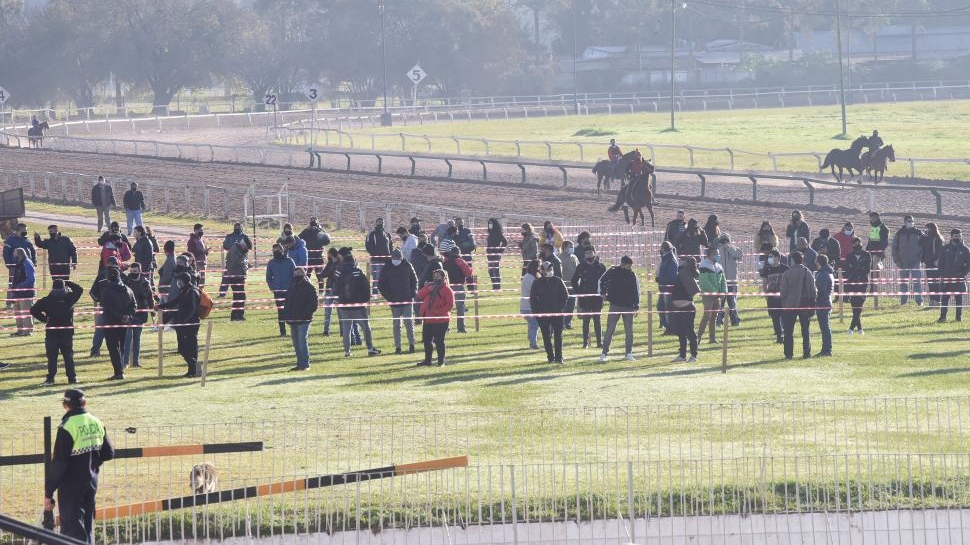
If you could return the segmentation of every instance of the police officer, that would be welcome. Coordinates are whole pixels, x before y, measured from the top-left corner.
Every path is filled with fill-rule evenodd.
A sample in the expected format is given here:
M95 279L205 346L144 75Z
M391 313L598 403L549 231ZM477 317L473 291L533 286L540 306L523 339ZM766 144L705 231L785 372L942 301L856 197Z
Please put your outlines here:
M82 390L70 389L64 392L63 405L66 412L58 428L51 463L45 484L44 511L52 511L54 507L53 494L58 491L59 514L62 534L88 543L93 543L95 501L100 467L103 462L113 459L114 451L102 422L86 411L86 397Z

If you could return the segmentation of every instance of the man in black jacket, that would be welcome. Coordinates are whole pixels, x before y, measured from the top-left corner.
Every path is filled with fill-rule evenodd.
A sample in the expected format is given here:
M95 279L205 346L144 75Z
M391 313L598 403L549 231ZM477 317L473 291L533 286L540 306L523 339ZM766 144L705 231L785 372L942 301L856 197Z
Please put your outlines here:
M123 204L125 211L127 223L127 235L131 236L133 231L133 227L143 225L142 220L142 212L146 207L143 193L139 190L137 182L131 182L129 190L124 193L123 198Z
M338 308L338 315L343 325L343 341L345 357L351 357L351 333L355 324L360 326L364 333L365 342L368 349L368 356L375 356L381 353L373 344L371 329L369 323L369 313L370 291L368 278L357 265L352 253L352 248L344 247L339 250L341 258L341 265L334 273L334 284L333 291L340 305L352 305Z
M378 295L378 282L382 268L389 259L391 251L393 248L393 241L389 232L385 230L383 218L378 218L375 223L375 228L368 234L365 245L366 250L370 256L371 269L372 293Z
M950 243L943 246L940 253L939 268L943 284L944 293L941 298L940 315L938 322L942 323L946 321L950 297L949 293L955 293L956 315L956 322L962 321L963 294L968 290L966 277L970 272L970 249L963 242L961 229L952 229Z
M671 221L667 224L664 236L664 241L668 241L672 244L676 244L681 234L683 234L686 230L685 214L683 210L678 210L676 213L676 219Z
M67 280L70 276L70 271L76 268L78 260L76 247L70 238L61 234L57 225L48 225L49 238L45 240L41 239L39 234L34 234L35 247L48 251L48 266L52 279L60 279Z
M154 275L155 255L160 251L154 238L149 236L144 226L139 225L134 228L134 235L135 241L132 249L133 257L133 262L137 262L140 266L142 274L150 285L154 286Z
M91 202L97 211L98 231L100 233L104 225L111 224L110 213L111 207L116 206L116 202L113 194L113 190L111 186L107 184L103 176L98 176L97 183L92 187L91 198Z
M46 324L45 345L48 364L48 370L44 385L53 385L57 370L58 353L63 357L65 370L69 384L76 384L77 380L73 352L74 326L73 322L74 306L83 294L83 288L76 283L58 278L54 280L51 292L46 296L40 299L31 307L30 312L38 321Z
M562 345L562 336L564 325L563 313L568 302L569 296L564 282L561 277L555 276L553 264L547 261L541 264L541 276L534 281L530 294L530 303L533 314L556 314L552 316L536 316L542 336L548 362L553 363L563 364Z
M108 380L123 380L125 364L122 360L122 350L128 327L133 323L135 312L135 300L133 292L122 281L120 269L113 267L108 267L105 271L105 279L99 286L99 297L103 319L104 337L109 353L114 373Z
M128 273L124 281L131 290L135 298L136 312L131 323L131 327L127 328L122 355L123 365L140 369L140 344L143 327L148 321L150 312L154 307L156 299L151 285L143 273L141 266L138 262L134 262L128 269Z
M297 266L294 270L294 276L289 288L286 293L283 311L284 318L290 326L291 338L296 356L296 365L290 371L303 371L308 369L310 365L310 357L308 336L313 316L317 309L319 304L317 289L312 285L308 279L306 270Z
M187 364L187 371L183 378L193 378L199 376L197 363L198 359L198 333L200 325L200 293L191 276L188 272L181 272L176 276L177 294L160 305L156 305L156 309L174 309L174 314L168 322L176 330L178 351Z
M621 259L621 265L610 268L603 276L600 281L600 293L610 304L606 330L600 362L605 363L608 358L609 348L618 322L622 316L624 324L626 360L633 361L633 319L639 308L639 282L633 270L633 260L625 254Z
M313 271L316 275L319 290L322 294L325 290L323 271L325 265L325 247L331 243L331 237L323 229L319 224L316 217L311 217L308 226L297 236L305 242L308 255L308 272Z
M396 355L402 353L401 331L402 321L405 327L409 345L409 353L414 353L414 335L413 304L417 290L417 278L413 267L408 261L404 260L400 250L396 249L391 252L391 262L384 267L378 284L380 293L390 304L393 322L393 331Z

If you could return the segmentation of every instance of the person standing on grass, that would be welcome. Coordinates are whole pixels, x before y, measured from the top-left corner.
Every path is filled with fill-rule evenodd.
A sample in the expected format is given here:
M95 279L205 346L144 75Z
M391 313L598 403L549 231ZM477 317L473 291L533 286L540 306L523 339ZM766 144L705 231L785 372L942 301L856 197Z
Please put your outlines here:
M140 225L135 227L134 232L135 241L133 249L133 261L132 266L136 263L140 265L140 270L150 285L154 285L154 277L155 255L158 251L157 241L148 235L147 227Z
M523 263L522 274L526 275L528 264L539 257L539 242L535 235L532 225L529 223L522 223L520 232L523 239L519 243Z
M207 266L207 257L210 251L204 239L204 230L202 224L198 223L193 226L193 231L189 236L187 246L187 251L195 258L195 269L198 273L199 277L199 286L205 285L205 274Z
M372 294L377 296L378 292L377 284L382 270L389 259L393 244L391 236L384 227L384 218L378 218L375 222L375 227L368 235L366 241L365 248L370 257L371 278L372 286Z
M305 242L305 247L308 255L307 264L309 268L307 272L307 277L314 273L316 277L319 292L322 294L325 290L324 279L322 275L325 264L325 247L331 243L331 236L323 230L316 217L311 217L309 221L308 227L301 231L297 238Z
M57 492L57 504L59 509L61 534L88 544L94 544L96 497L100 468L103 462L113 460L115 452L103 423L86 410L87 399L81 390L70 389L64 392L62 403L65 413L57 430L49 468L45 478L44 511L52 512L55 506L53 493Z
M409 224L408 232L416 236L423 231L421 223L421 219L417 217L411 217ZM407 254L404 255L407 256Z
M559 229L555 227L551 221L545 221L543 227L543 238L540 242L551 246L554 254L558 255L561 251L562 245L564 239Z
M106 280L107 268L118 268L119 264L116 258L113 257L109 259L108 267L101 270L96 277L89 291L89 295L95 304L95 312L94 321L95 327L92 339L92 345L89 355L91 357L99 357L101 347L104 341L104 314L101 308L100 295L102 286Z
M716 341L716 317L721 308L721 301L727 288L724 271L720 263L720 256L716 247L706 249L706 254L699 267L699 284L702 296L703 315L699 325L698 337L703 338L706 326L710 326L709 333L709 343L713 345Z
M105 271L105 280L99 284L99 296L103 318L104 339L107 346L114 374L107 380L123 380L125 366L122 356L127 331L133 322L136 311L135 297L131 289L123 282L120 269L115 267L108 267Z
M931 222L926 224L925 236L921 239L922 251L922 255L921 260L925 268L928 282L929 298L931 306L939 306L941 299L940 292L942 291L940 270L938 266L941 253L944 243L937 224Z
M767 307L777 344L784 344L783 330L781 297L777 295L780 291L782 275L788 270L788 266L784 263L780 253L776 247L768 252L764 265L760 267L759 274L762 279L762 292L765 293Z
M549 363L563 364L562 341L564 322L562 314L565 309L569 299L568 291L561 277L555 276L552 263L546 261L540 266L541 276L534 281L530 290L530 305L533 313L538 323L547 357Z
M595 249L591 246L584 246L584 258L577 268L571 280L573 291L577 299L577 303L583 322L582 330L583 348L589 348L590 344L589 325L592 320L594 327L596 348L602 348L601 321L601 313L603 305L603 300L599 290L599 282L606 271L605 266L601 263L596 255Z
M939 324L946 321L949 302L952 292L956 305L956 322L962 321L962 312L964 296L968 289L966 277L970 272L970 249L963 242L961 229L952 229L950 243L942 248L939 263L940 273L944 283L944 293L941 297Z
M796 321L800 324L802 339L802 359L811 358L810 322L811 317L815 312L815 305L818 295L814 274L804 263L804 256L799 250L791 254L791 267L782 274L780 290L783 310L784 346L784 354L786 359L793 359L794 341L793 336Z
M769 221L763 221L754 239L754 251L765 259L772 248L777 248L779 244L779 240Z
M124 244L127 245L130 251L132 245L126 235L121 231L120 224L116 221L111 221L106 231L100 234L97 241L99 246L103 246L113 235L117 235Z
M226 266L223 280L223 284L232 289L233 293L230 321L245 321L246 285L249 265L248 258L249 248L241 238L231 245L226 255Z
M422 337L425 354L424 360L416 365L421 366L432 366L432 352L437 350L437 364L440 368L445 365L445 354L446 350L445 339L449 324L451 311L454 306L454 295L446 279L446 272L439 268L432 271L432 280L418 291L417 297L421 302L420 316L422 320Z
M49 239L41 240L39 233L34 233L34 246L47 251L48 268L52 279L60 279L65 280L69 279L71 270L76 270L78 260L76 247L71 238L61 234L57 225L53 224L48 226Z
M395 231L401 242L400 252L403 259L409 261L413 251L418 247L418 239L416 235L409 232L405 227L401 226Z
M305 241L297 237L289 236L284 239L283 246L287 253L287 256L293 260L297 267L304 268L308 267L308 261L309 257Z
M455 239L457 236L457 227L453 226L449 226L444 235L439 240L437 250L443 255L448 254L452 248L457 248L457 243Z
M295 264L291 258L286 256L283 247L279 244L273 244L273 258L267 262L265 275L267 284L274 297L274 303L277 309L279 332L280 337L286 337L286 328L283 308L285 297L294 276Z
M689 256L681 261L670 295L670 315L668 319L671 331L678 336L679 344L679 354L673 361L677 363L693 363L697 362L698 342L698 337L694 327L696 315L696 308L693 302L693 297L701 291L698 282L699 272L695 258ZM687 356L688 344L690 349L690 357Z
M571 330L572 315L575 310L576 304L576 300L571 291L571 281L579 264L575 251L573 242L568 240L563 240L562 251L559 257L561 261L561 277L566 285L569 296L564 312L565 312L563 328L567 330Z
M409 349L409 353L414 353L414 335L413 304L417 291L417 277L412 265L403 258L401 250L396 249L391 252L391 261L385 267L379 282L379 292L390 305L393 325L393 335L395 347L395 354L402 354L402 341L401 336L402 322L406 332Z
M98 176L97 183L92 187L91 198L91 202L97 212L97 216L98 232L101 233L103 226L111 224L110 212L112 207L116 206L116 202L114 196L112 187L106 183L104 176Z
M659 291L657 305L661 329L662 327L667 335L670 330L670 318L668 313L670 309L670 292L676 282L679 267L679 263L677 255L673 245L669 240L665 240L660 247L661 262L657 270L657 274L655 278Z
M455 225L456 229L455 238L455 242L460 251L462 259L467 262L471 263L473 259L473 253L478 247L471 230L465 226L463 218L455 218Z
M144 324L149 321L149 313L154 307L157 301L151 285L142 272L141 265L135 261L129 268L127 277L124 281L134 295L136 310L130 325L126 331L122 353L122 366L130 366L134 368L140 368L140 343Z
M829 261L835 271L843 268L843 263L847 256L853 249L853 239L856 235L855 234L854 226L852 222L845 222L842 229L831 236L839 244L840 252L840 257L838 261L834 262Z
M101 251L101 260L99 266L101 268L107 267L109 262L113 257L118 263L120 268L127 268L127 263L132 257L130 247L124 242L123 242L119 233L111 233L103 244Z
M860 335L864 335L861 318L863 308L870 285L870 275L872 271L872 258L870 253L863 249L863 245L860 237L853 237L852 242L852 249L843 261L844 281L844 292L848 296L852 309L852 318L848 332L850 335L857 331Z
M870 253L873 269L870 277L872 284L870 288L871 292L877 294L881 290L880 285L881 273L886 250L889 246L890 242L890 231L886 225L882 222L878 213L874 212L869 213L870 223L869 238L866 245L866 251Z
M139 189L137 182L131 182L129 190L124 193L123 198L123 203L125 211L127 224L127 235L131 236L133 232L133 227L143 225L142 220L142 212L146 209L144 195Z
M819 229L819 236L812 242L811 247L818 255L827 255L829 266L835 269L840 261L842 253L839 241L832 237L828 228Z
M178 353L182 356L187 365L187 371L182 378L193 378L199 376L198 363L198 333L200 325L200 294L199 289L194 283L191 275L187 272L182 272L177 275L176 279L178 292L176 297L166 302L156 306L156 310L160 308L172 310L172 316L169 322L175 329L177 338Z
M437 247L442 239L447 235L449 228L456 226L454 220L447 220L447 221L438 225L431 234L429 242Z
M309 280L306 269L296 267L293 272L293 279L286 293L283 312L286 321L290 327L291 338L296 356L296 365L290 371L303 371L309 369L310 363L310 355L308 337L313 316L317 309L319 303L317 290Z
M487 258L489 276L492 283L492 290L497 291L501 290L501 259L504 252L509 244L507 239L504 235L501 222L495 218L489 218L487 225L486 260Z
M900 285L900 305L904 306L908 303L909 280L912 280L912 290L915 294L914 300L917 306L922 306L923 301L922 294L922 283L923 275L921 264L923 253L923 247L922 240L925 236L923 232L915 227L913 215L905 215L903 227L894 235L892 243L892 254L893 260L898 269Z
M243 231L242 225L239 221L233 224L233 230L225 236L222 247L224 252L228 252L233 245L239 241L243 241L248 250L253 250L253 245L249 237ZM228 287L226 279L229 273L224 272L220 285L218 298L225 297Z
M358 325L363 331L369 357L380 355L381 351L374 347L371 328L369 322L370 284L365 273L358 267L351 248L344 247L339 250L341 258L341 265L335 274L334 292L337 296L339 305L338 314L342 324L344 353L345 357L351 357L351 339L353 328Z
M737 327L741 321L737 306L737 296L739 281L739 267L744 255L740 247L733 244L729 233L723 233L720 238L718 246L718 252L721 258L720 263L724 269L727 292L728 292L721 310L718 314L717 326L723 325L725 307L729 308L731 325Z
M550 244L540 244L540 257L539 255L540 262L549 262L553 267L554 275L561 278L563 275L562 262L559 258L555 247Z
M459 249L457 246L452 248L450 252L444 255L443 267L447 274L450 286L454 293L455 303L457 314L457 332L462 334L467 333L464 317L466 313L466 302L467 292L466 285L474 284L474 274L471 266L460 257Z
M803 219L802 213L798 210L794 210L791 215L791 220L786 228L786 237L789 243L789 253L795 252L798 248L798 238L804 238L811 241L811 231L809 226Z
M832 307L832 296L834 285L834 271L830 265L830 259L826 254L820 254L817 259L817 270L815 274L815 282L817 293L815 304L817 317L822 339L822 349L815 357L827 357L832 356L832 333L829 321Z
M159 294L162 298L166 297L174 280L175 269L176 265L175 244L175 240L167 240L163 245L163 251L165 255L165 260L159 270L158 290Z
M633 346L633 326L634 316L639 310L639 281L633 269L633 260L628 256L624 255L621 259L621 265L613 267L606 272L600 280L600 293L610 304L606 332L600 362L605 363L608 359L609 350L618 321L622 318L624 324L625 342L625 360L634 361Z
M12 288L13 276L17 263L15 255L15 250L22 249L26 252L27 257L32 264L36 263L36 251L27 236L28 231L26 224L20 223L17 227L16 231L7 237L4 241L3 254L4 262L8 270L8 286ZM13 305L12 300L15 294L8 292L7 301L7 307L12 309Z
M690 256L700 260L701 254L701 248L710 245L705 232L700 228L697 219L691 218L687 224L686 230L683 232L675 243L678 256L683 257Z
M719 243L721 232L719 225L719 217L715 214L710 214L703 228L707 241L707 248L716 248Z
M668 223L666 227L663 240L666 242L670 242L672 245L676 243L679 238L686 230L685 212L679 209L676 213L676 218Z
M24 337L31 336L33 332L33 324L30 311L35 293L35 267L24 248L17 248L13 253L15 262L10 293L7 299L13 299L13 308L17 329L11 336L18 337Z
M804 266L814 273L817 259L818 253L810 247L808 240L803 237L799 237L796 243L797 245L797 250L803 254L803 262Z
M46 324L45 339L45 346L48 368L47 375L43 385L53 385L57 370L58 353L63 359L65 372L69 384L76 384L77 380L73 349L74 327L73 318L75 305L83 293L83 288L74 282L58 278L53 281L52 290L48 295L38 300L30 309L31 315L40 322Z
M337 247L330 247L327 252L327 259L322 274L325 282L324 301L324 336L330 336L330 328L331 320L336 299L333 294L333 285L334 273L339 266L340 259Z
M531 293L532 287L539 274L540 262L537 260L531 260L526 264L525 271L520 284L520 313L527 322L527 336L529 344L529 349L539 349L538 342L539 325L537 320L533 315L533 310L531 304Z

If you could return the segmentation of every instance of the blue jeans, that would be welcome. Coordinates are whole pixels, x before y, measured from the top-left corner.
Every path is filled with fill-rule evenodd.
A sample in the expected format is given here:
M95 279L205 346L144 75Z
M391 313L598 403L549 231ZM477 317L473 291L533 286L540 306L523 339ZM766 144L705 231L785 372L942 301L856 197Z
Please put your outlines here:
M900 291L902 294L900 298L900 305L906 305L909 297L905 294L909 291L907 279L912 280L913 289L912 290L915 294L914 298L917 304L922 304L922 285L923 271L919 262L914 264L905 264L899 269Z
M308 336L311 322L290 322L291 337L295 352L297 361L296 366L301 369L305 369L309 368L309 361L310 355L309 351Z
M659 316L660 327L666 330L669 328L669 323L667 310L670 298L669 292L672 287L667 285L660 285L659 288L661 292L667 292L669 293L659 293L656 306Z
M125 209L126 218L127 222L127 235L130 236L134 227L143 225L142 220L142 210L138 209L134 210Z
M738 288L737 284L727 283L727 292L733 294L726 296L726 302L724 306L729 308L731 322L732 326L738 326L741 321L737 308L737 294ZM723 325L724 311L723 306L717 315L717 326Z
M100 307L96 307L95 324L96 327L93 335L91 351L99 352L102 346L104 339L104 329L102 329L104 322Z
M831 354L832 350L832 333L829 321L831 311L831 307L826 309L817 309L816 314L822 338L822 346L821 351L822 353Z
M122 351L122 362L124 366L130 362L132 366L136 366L140 364L140 342L143 330L142 326L144 322L136 322L131 325L134 326L127 329Z
M378 288L378 284L381 272L385 264L384 262L379 262L371 261L371 271L372 293L373 295L377 295L379 293Z
M539 327L538 320L533 317L528 317L524 319L526 319L528 328L527 330L527 334L529 342L529 348L538 349L538 339Z

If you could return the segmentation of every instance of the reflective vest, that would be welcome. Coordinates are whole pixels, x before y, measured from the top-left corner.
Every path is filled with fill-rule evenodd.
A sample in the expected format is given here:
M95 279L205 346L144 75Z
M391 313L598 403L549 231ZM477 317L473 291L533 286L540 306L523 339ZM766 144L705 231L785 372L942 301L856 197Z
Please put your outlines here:
M881 242L881 224L870 227L869 237L869 241Z
M61 426L73 439L71 455L76 456L100 450L104 442L106 433L103 424L95 417L87 413L82 413L68 418Z

